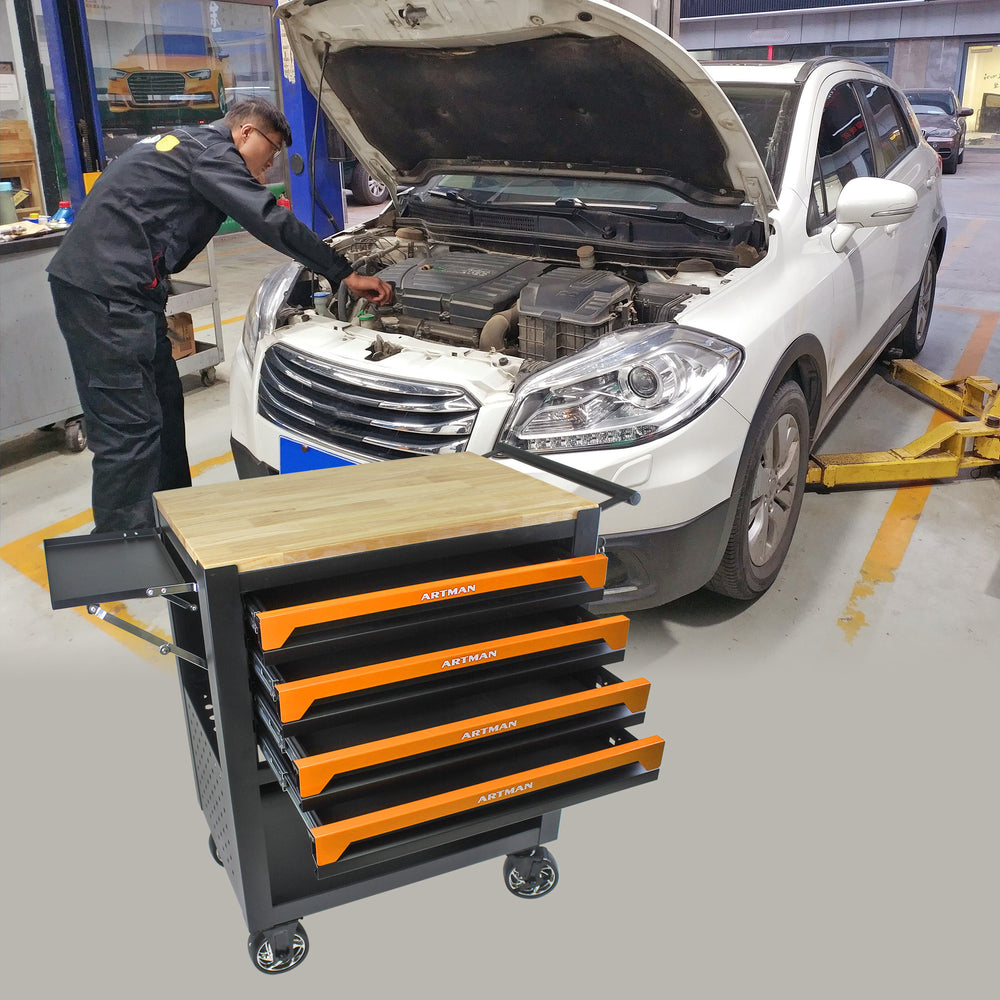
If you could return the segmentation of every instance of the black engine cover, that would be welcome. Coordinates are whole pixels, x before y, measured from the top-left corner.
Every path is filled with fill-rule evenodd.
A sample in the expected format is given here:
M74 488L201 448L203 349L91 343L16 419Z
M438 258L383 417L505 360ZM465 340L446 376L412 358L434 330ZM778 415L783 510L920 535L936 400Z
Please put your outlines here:
M396 302L405 316L450 323L479 330L493 314L514 304L522 288L550 268L551 264L503 255L457 252L417 258L392 265L380 272L379 277L395 285Z

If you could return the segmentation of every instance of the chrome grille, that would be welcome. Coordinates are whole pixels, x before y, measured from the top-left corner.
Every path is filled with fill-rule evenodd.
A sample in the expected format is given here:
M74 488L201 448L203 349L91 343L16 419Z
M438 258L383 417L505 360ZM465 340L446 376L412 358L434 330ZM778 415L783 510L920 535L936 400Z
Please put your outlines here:
M183 74L168 72L140 72L131 74L128 78L128 85L133 100L137 103L158 101L166 99L173 95L180 95L185 93L185 79Z
M258 394L258 413L280 427L308 435L341 453L373 461L421 455L465 451L478 410L478 403L459 387L410 381L373 374L308 356L280 344L271 347L264 356Z

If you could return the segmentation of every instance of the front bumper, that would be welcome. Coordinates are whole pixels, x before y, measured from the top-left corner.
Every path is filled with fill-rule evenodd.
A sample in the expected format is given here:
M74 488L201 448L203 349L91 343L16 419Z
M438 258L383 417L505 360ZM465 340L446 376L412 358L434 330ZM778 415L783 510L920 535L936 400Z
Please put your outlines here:
M259 478L278 474L278 470L255 458L248 448L231 436L230 440L232 452L239 479Z
M604 550L608 558L608 573L604 598L592 608L601 613L617 613L641 610L666 604L701 588L711 579L721 559L731 530L737 497L734 496L687 523L667 528L603 535ZM276 475L279 471L255 458L248 449L235 438L231 438L231 446L239 478L244 479Z
M955 154L957 146L957 140L947 139L935 139L931 138L927 140L931 146L940 156L944 162L948 162Z
M604 597L593 609L603 613L633 612L666 604L701 588L711 580L722 558L731 529L738 497L734 496L685 524L661 529L604 536L604 550L608 557L608 574Z

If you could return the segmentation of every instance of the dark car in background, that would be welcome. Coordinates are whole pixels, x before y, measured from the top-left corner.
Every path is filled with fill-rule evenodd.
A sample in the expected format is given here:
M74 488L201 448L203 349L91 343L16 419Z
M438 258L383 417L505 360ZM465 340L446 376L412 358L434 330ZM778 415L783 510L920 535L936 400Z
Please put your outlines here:
M965 119L974 113L973 109L962 107L954 91L945 89L921 89L904 91L916 115L921 128L928 142L941 157L943 173L954 174L964 158L967 127Z

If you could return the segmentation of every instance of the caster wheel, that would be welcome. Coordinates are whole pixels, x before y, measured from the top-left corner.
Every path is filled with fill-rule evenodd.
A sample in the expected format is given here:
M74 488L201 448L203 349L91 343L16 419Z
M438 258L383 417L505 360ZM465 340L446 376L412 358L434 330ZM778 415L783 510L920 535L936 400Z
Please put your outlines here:
M214 840L214 837L210 834L208 842L210 853L214 861L220 866L224 866L224 863L219 853L218 848Z
M277 974L289 971L299 965L305 958L308 952L308 938L302 924L297 922L291 935L291 943L289 951L283 957L278 955L271 936L265 931L249 937L248 948L251 959L257 969L266 974Z
M82 422L70 422L65 425L64 432L64 437L67 448L73 452L82 452L87 447L87 436Z
M554 857L545 848L539 847L528 853L509 855L505 862L503 871L505 885L512 894L521 898L538 898L551 892L557 886L559 875Z
M205 369L200 372L200 379L203 386L209 387L215 384L217 380L216 367L212 366Z

